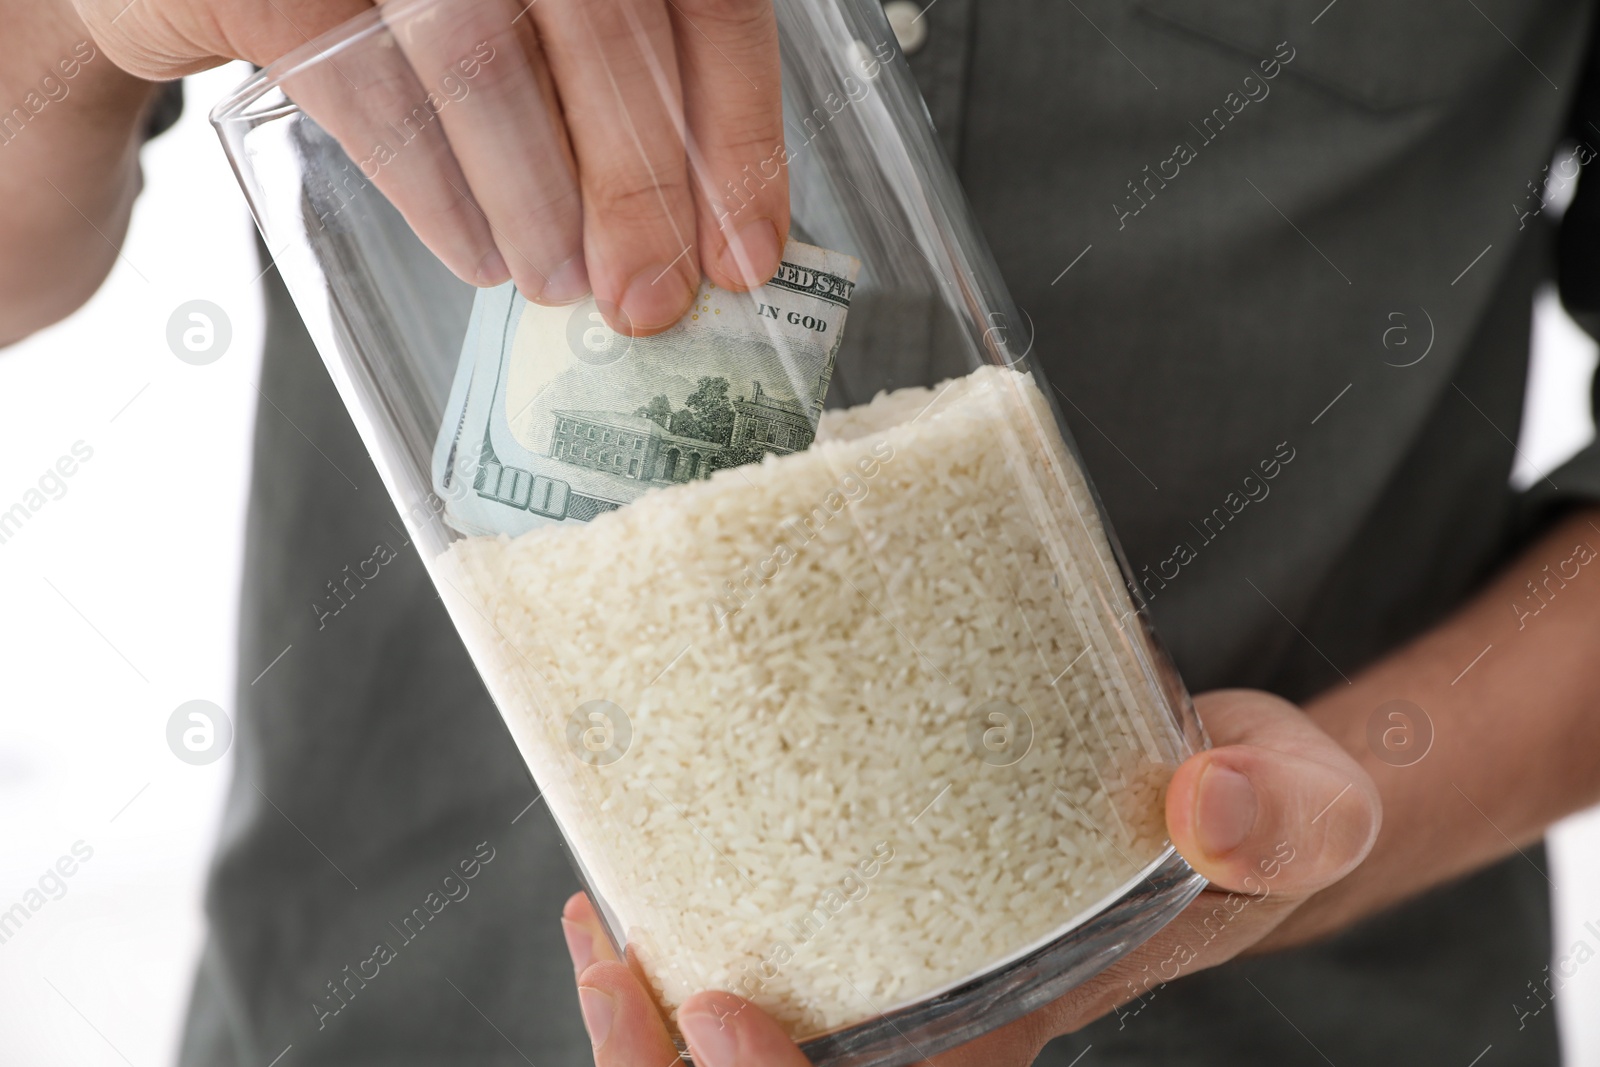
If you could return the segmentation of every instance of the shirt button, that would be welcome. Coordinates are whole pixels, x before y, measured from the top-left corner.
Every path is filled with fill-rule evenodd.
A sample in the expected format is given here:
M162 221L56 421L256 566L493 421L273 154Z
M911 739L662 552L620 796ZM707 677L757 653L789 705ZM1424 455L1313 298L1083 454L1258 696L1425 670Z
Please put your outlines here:
M923 9L913 0L887 0L883 8L901 50L907 56L916 54L925 45L928 35L928 25L923 16Z

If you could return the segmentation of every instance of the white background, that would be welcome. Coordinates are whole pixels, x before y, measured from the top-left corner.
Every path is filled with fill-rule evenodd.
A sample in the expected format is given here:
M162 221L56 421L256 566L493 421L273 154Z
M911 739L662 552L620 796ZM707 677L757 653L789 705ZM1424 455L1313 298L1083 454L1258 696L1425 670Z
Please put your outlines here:
M177 130L153 143L144 154L147 181L121 261L102 291L74 318L0 355L0 512L11 506L79 440L94 450L91 458L0 552L0 638L5 684L0 711L0 907L9 907L79 840L94 854L0 951L0 1064L161 1067L172 1062L202 930L201 889L206 860L216 837L230 760L197 767L177 761L165 744L166 721L181 702L205 698L229 709L235 672L234 641L248 454L262 323L251 223L204 113L244 72L233 66L189 80L189 109ZM1546 298L1539 304L1533 398L1521 481L1570 453L1592 434L1586 408L1594 348ZM1584 922L1600 922L1600 815L1564 825L1554 836L1558 957L1582 940L1600 949ZM176 360L165 341L168 315L189 299L212 300L232 319L233 345L220 361L199 368ZM1558 999L1572 1066L1600 1067L1600 963L1583 966Z

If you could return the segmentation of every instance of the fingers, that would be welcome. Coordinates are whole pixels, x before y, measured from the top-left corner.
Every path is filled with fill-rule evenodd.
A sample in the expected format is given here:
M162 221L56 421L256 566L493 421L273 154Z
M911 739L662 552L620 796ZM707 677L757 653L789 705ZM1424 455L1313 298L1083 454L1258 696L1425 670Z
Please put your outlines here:
M703 272L719 286L740 291L766 282L778 267L790 220L776 17L770 0L673 0L671 14L683 68L683 91L689 134L689 154L696 195L699 245Z
M978 1067L995 1059L1025 1062L1050 1036L1077 1027L1137 995L1140 982L1173 980L1185 971L1213 965L1246 949L1271 930L1296 903L1343 877L1365 857L1376 836L1381 816L1376 788L1358 764L1292 704L1264 692L1226 691L1198 697L1197 707L1217 746L1186 760L1170 783L1167 802L1168 829L1179 851L1214 887L1187 910L1198 922L1173 923L1091 982L971 1046L939 1056L940 1067ZM803 1067L807 1061L774 1020L738 996L713 991L690 998L678 1012L677 1022L698 1067ZM636 977L622 963L602 960L582 971L579 987L600 1067L647 1061L650 1055L671 1055L666 1032ZM582 928L594 914L585 899L573 898L563 919ZM575 960L583 955L582 943L570 934Z
M439 120L439 96L423 85L406 60L392 49L352 48L327 62L308 65L283 79L283 92L340 144L348 160L321 176L331 188L313 226L330 227L355 224L353 219L338 218L347 211L356 217L373 210L368 184L374 185L402 213L419 239L460 279L476 286L500 284L510 276L484 215L474 199Z
M384 49L378 35L331 53L287 77L284 91L340 143L349 157L348 173L326 176L341 187L338 211L368 183L378 187L433 252L459 277L475 285L494 285L510 277L529 300L565 304L593 291L612 325L633 335L659 332L684 315L704 273L726 289L744 289L762 283L776 271L790 224L776 22L770 0L487 0L398 16L391 26L401 49ZM236 56L264 65L372 6L365 0L281 0L260 10L248 4L218 9L197 0L169 0L165 7L125 9L121 0L79 0L79 8L113 61L141 76L165 79Z
M625 964L613 960L596 962L585 970L580 980L578 990L581 1009L592 1043L597 1067L635 1067L670 1064L677 1059L678 1053L656 1008L637 979Z
M563 909L561 922L576 976L580 977L594 962L618 960L609 939L604 932L601 921L585 893L576 893L568 900Z
M438 116L465 179L459 192L464 199L468 185L511 277L526 298L548 304L571 303L590 291L582 252L582 208L570 145L558 111L545 60L528 19L519 17L519 5L509 0L491 1L435 10L400 21L395 35L417 76L439 102Z
M776 1021L743 998L724 992L706 992L690 997L679 1010L677 1020L697 1067L809 1067L809 1062Z
M150 80L166 80L211 68L228 59L245 59L258 65L265 65L373 6L366 0L278 0L269 4L214 5L203 0L170 0L166 4L130 3L126 0L76 0L75 8L96 41L113 62L134 75Z
M331 174L339 212L370 182L405 216L419 237L459 278L481 287L511 278L528 299L553 305L579 299L591 289L613 327L636 336L661 331L683 317L705 273L726 289L745 289L767 280L777 268L790 225L776 23L770 0L483 0L420 13L405 11L391 23L398 50L372 35L291 73L283 89L346 149L349 174ZM232 54L265 63L370 6L363 0L282 0L267 14L222 18L196 0L169 0L174 17L144 27L137 9L111 33L119 62L148 76L172 76ZM82 0L85 9L110 11L119 0Z
M1263 692L1225 691L1198 697L1196 707L1218 747L1190 758L1180 767L1169 785L1166 814L1173 843L1193 867L1217 886L1242 893L1260 893L1264 875L1272 879L1272 891L1292 898L1310 895L1343 877L1365 857L1376 837L1381 818L1377 789L1358 764L1293 705Z
M600 920L586 896L580 892L569 899L563 909L562 923L577 975L580 1006L594 1050L597 1067L637 1067L641 1065L665 1065L678 1060L678 1053L662 1020L648 994L628 967L617 960L602 930Z
M1043 1008L997 1032L996 1041L1024 1049L1081 1026L1167 982L1236 957L1260 943L1313 894L1347 874L1368 854L1381 819L1377 789L1353 758L1291 703L1261 691L1212 692L1196 698L1196 707L1216 747L1185 760L1169 784L1165 812L1172 841L1192 867L1213 883L1175 920L1099 974ZM982 1067L979 1059L957 1059L956 1063Z
M335 217L348 210L353 216L373 209L362 193L373 184L403 213L420 239L461 279L476 285L495 285L511 276L438 119L464 83L460 64L479 60L470 50L413 70L403 57L371 35L294 70L281 83L282 90L338 142L348 157L318 175L324 186L308 208L318 217L306 221L312 228L349 224ZM372 10L367 0L283 0L267 4L213 5L194 0L129 5L121 0L83 0L79 8L92 32L116 64L146 78L168 78L212 66L228 57L267 64L353 17Z
M580 1005L594 1046L597 1067L633 1067L674 1063L679 1055L652 1001L632 971L618 960L602 930L599 918L585 893L571 897L563 908L562 923L579 981ZM775 1020L742 998L720 991L691 996L679 1011L677 1021L697 1067L809 1067L809 1062Z
M688 308L701 279L695 216L685 155L682 98L672 26L663 3L652 0L544 0L532 7L555 78L577 162L583 199L584 255L597 303L615 328L636 335L658 332L676 322Z

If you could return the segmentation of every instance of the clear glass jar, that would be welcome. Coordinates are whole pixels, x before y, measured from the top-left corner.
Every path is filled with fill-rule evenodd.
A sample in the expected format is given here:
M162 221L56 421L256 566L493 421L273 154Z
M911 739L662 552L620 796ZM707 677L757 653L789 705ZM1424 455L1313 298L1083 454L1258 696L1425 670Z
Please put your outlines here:
M212 114L264 237L459 630L558 824L613 939L668 1013L699 989L729 989L773 1013L818 1064L897 1065L929 1056L1040 1007L1150 937L1203 887L1164 837L1164 787L1176 765L1204 741L1185 690L1155 640L1018 316L968 212L877 0L777 0L794 241L778 279L748 295L702 286L689 318L656 339L614 332L592 299L556 309L527 303L508 285L480 291L454 277L416 233L417 191L445 183L470 204L462 144L503 143L506 167L566 159L556 125L527 119L553 104L517 6L489 0L392 0L255 75Z

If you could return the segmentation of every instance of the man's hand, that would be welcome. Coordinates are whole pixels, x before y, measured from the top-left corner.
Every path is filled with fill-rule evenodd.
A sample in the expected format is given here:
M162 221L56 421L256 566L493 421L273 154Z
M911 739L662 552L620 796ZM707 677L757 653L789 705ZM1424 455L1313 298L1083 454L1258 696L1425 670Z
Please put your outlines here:
M463 280L485 287L513 279L524 296L543 303L568 304L592 291L613 325L638 335L663 330L686 312L703 273L724 288L743 289L765 282L777 268L789 225L776 23L770 0L456 0L391 25L397 50L367 40L286 79L284 90L341 143L351 158L402 212L423 241ZM265 65L373 5L360 0L71 0L99 46L114 63L143 79L171 79L236 57ZM423 106L430 94L445 105L432 112Z
M139 186L138 153L153 88L116 67L96 49L66 0L0 0L0 227L0 349L68 315L92 295L115 262Z
M1167 830L1181 854L1212 883L1187 910L1146 944L1055 1002L973 1042L933 1057L943 1067L1024 1067L1049 1039L1078 1028L1177 977L1217 965L1253 948L1313 894L1339 880L1363 860L1379 831L1380 811L1377 788L1359 764L1294 706L1268 693L1224 690L1200 697L1196 704L1216 746L1182 763L1170 785L1166 803ZM617 960L587 899L580 895L568 901L562 918L599 1067L651 1067L672 1062L677 1054L648 994L628 967ZM677 1018L697 1065L704 1067L801 1067L807 1060L771 1018L733 993L707 992L688 999Z
M647 991L628 966L618 960L587 897L577 893L564 906L562 922L576 974L581 1008L594 1048L596 1067L661 1067L678 1062L678 1053ZM697 1067L807 1067L808 1061L774 1019L741 998L724 992L706 992L690 997L679 1010L678 1022Z

